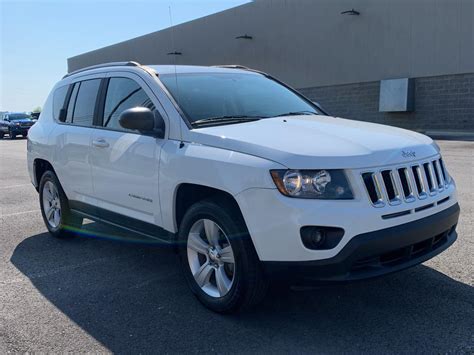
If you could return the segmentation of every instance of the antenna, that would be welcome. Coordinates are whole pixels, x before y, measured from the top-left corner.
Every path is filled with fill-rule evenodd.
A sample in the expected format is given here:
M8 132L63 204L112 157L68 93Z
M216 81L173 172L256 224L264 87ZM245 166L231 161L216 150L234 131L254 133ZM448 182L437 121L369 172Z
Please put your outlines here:
M171 38L172 52L167 54L169 55L173 55L174 59L174 64L175 80L177 99L179 105L180 98L178 82L177 73L177 55L181 55L181 53L176 50L174 38L174 30L175 30L173 25L172 14L171 5L169 5L169 13L171 29ZM179 147L179 148L183 148L184 144L183 140L182 139L182 121L179 121L180 140L181 140Z

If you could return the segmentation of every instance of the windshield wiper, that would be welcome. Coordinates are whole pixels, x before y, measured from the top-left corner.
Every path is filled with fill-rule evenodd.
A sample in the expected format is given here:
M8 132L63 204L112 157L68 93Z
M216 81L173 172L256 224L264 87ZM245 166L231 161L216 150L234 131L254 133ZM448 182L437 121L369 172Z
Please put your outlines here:
M272 117L292 116L301 115L318 115L318 113L311 111L297 111L293 112L289 112L281 114Z
M229 115L228 116L224 116L212 117L202 119L192 122L192 126L198 126L218 124L222 124L238 122L239 122L255 121L266 117L258 116L236 115L233 116Z

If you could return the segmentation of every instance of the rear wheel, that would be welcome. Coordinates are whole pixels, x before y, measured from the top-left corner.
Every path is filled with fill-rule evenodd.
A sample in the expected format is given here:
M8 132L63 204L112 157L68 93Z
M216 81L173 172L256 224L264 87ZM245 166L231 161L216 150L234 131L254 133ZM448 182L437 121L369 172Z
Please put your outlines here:
M264 297L267 287L267 283L260 264L244 222L238 212L233 210L231 206L223 201L204 200L190 207L183 218L179 232L180 258L185 276L191 289L196 296L205 306L214 311L222 313L236 312L257 304Z
M48 230L54 237L62 238L72 236L80 227L81 229L83 219L70 211L67 198L63 190L55 173L51 171L46 171L41 178L39 189L39 194L41 210L43 219Z
M0 131L0 139L3 139L4 137L4 132L2 131Z

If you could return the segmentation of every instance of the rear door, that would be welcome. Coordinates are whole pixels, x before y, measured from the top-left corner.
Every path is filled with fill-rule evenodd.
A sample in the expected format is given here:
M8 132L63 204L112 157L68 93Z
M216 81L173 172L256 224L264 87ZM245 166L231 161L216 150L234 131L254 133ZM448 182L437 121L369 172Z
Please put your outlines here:
M161 115L165 114L154 95L146 84L139 76L132 73L123 72L108 75L103 91L101 107L102 128L94 130L91 147L91 161L94 191L100 208L106 210L101 213L108 214L104 218L110 220L124 216L149 223L161 225L161 217L158 192L158 176L160 152L164 140L140 134L139 132L122 128L119 123L119 116L124 110L135 107L146 107L152 110L160 110ZM125 220L116 221L123 225Z
M96 205L96 200L93 195L92 180L90 161L90 147L94 123L94 116L96 113L96 105L102 78L106 76L103 74L99 75L85 76L68 87L67 97L64 103L64 107L67 111L66 121L61 123L58 119L58 113L54 113L57 124L51 137L54 137L55 151L54 168L71 204L75 207L76 201L90 205ZM58 91L58 99L62 97L63 92ZM55 103L56 108L60 108L62 103Z

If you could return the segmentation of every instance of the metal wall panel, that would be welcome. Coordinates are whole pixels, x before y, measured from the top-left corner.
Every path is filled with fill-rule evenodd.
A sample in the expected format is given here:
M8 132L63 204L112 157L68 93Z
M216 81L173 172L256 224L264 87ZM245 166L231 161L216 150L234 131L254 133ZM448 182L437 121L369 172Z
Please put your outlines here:
M144 64L185 64L212 65L219 64L240 64L266 71L299 88L373 81L401 77L421 77L474 72L474 1L470 0L297 0L259 0L232 9L173 27L176 48L171 45L171 29L167 29L77 56L68 60L69 70L109 61L136 60ZM359 16L341 15L342 11L354 8L360 12ZM244 34L253 36L252 40L236 40L235 37ZM183 56L175 57L166 54L175 50L182 52Z

